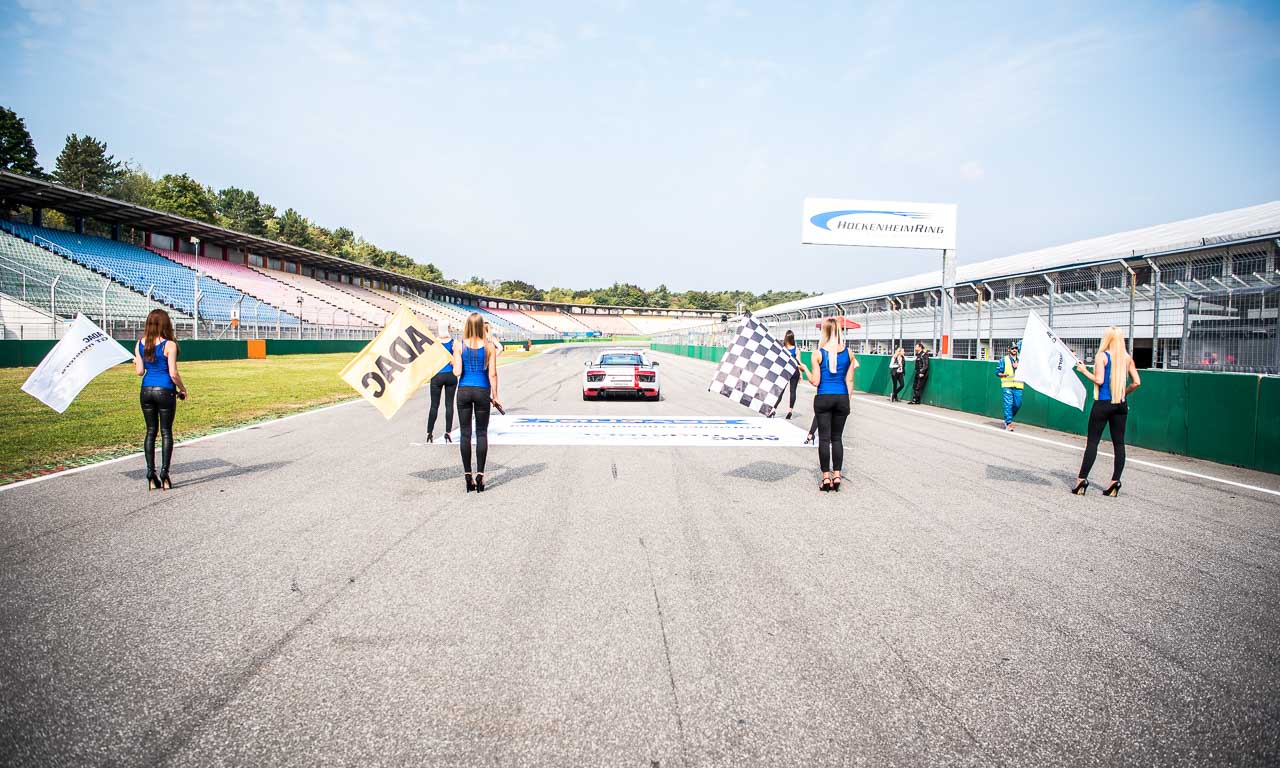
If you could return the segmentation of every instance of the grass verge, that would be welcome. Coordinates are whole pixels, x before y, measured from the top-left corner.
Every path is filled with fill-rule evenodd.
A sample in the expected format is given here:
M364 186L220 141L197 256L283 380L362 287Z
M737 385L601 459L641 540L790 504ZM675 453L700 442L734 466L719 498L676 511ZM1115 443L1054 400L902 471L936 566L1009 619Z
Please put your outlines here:
M145 427L138 402L139 381L130 364L108 370L88 385L65 412L60 415L20 390L33 368L3 368L0 374L0 485L140 451ZM183 363L180 370L191 394L188 400L179 404L174 428L176 442L355 398L356 394L337 374L353 355L341 354L276 356L263 360L207 361ZM533 351L505 350L500 364L536 356L542 350L536 346Z

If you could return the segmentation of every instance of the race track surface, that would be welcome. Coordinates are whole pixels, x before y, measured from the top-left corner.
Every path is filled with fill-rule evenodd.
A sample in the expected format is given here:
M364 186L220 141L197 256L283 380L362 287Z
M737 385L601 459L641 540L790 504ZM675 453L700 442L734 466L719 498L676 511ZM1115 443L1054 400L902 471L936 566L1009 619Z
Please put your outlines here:
M390 423L363 402L281 421L177 449L173 492L146 492L141 457L0 492L0 765L480 765L493 766L1276 765L1280 752L1280 496L1131 465L1120 499L1100 497L1111 460L1100 456L1088 497L1066 493L1080 458L1078 437L1026 428L1023 433L1077 446L1075 450L989 430L990 420L858 396L847 433L846 488L839 494L819 494L814 449L493 447L487 493L465 495L455 446L422 446L425 392ZM586 350L567 346L501 369L503 399L510 412L630 415L749 415L706 389L713 365L662 354L663 402L583 403L578 385ZM1133 449L1131 457L1275 490L1280 478ZM809 423L805 393L797 420Z

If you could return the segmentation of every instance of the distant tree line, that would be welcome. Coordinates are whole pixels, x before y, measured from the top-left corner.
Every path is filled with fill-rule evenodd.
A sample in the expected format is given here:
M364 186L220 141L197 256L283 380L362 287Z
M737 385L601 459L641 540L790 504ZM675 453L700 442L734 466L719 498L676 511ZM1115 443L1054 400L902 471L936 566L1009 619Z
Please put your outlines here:
M49 173L39 165L36 148L23 119L11 110L0 106L0 169L9 170L94 194L98 194L237 231L301 247L481 295L519 300L661 308L683 308L734 311L739 305L754 309L811 295L801 291L771 291L759 294L746 291L671 291L663 284L650 291L630 283L616 283L606 288L579 290L557 287L542 289L522 280L489 280L475 275L464 281L449 279L433 263L420 263L405 254L377 247L346 227L329 229L315 223L291 207L281 211L260 199L255 192L231 186L217 191L184 173L154 177L135 162L117 160L108 151L106 143L88 135L70 134Z

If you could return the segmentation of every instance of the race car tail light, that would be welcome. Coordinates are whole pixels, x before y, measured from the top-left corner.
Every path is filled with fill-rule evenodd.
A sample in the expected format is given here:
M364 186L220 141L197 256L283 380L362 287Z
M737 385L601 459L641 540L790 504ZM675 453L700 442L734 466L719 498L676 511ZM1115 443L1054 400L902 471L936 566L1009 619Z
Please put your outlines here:
M598 371L592 370L587 372L587 382L602 382L606 374L602 371Z
M644 383L652 383L656 381L656 374L652 371L640 371L638 374L638 381Z

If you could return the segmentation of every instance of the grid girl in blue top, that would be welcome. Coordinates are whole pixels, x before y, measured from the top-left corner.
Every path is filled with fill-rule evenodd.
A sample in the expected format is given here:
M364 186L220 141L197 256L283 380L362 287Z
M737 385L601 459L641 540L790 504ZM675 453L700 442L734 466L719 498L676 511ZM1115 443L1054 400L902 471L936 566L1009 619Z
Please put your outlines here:
M1072 492L1077 495L1084 495L1089 485L1088 476L1095 461L1103 429L1109 426L1113 447L1113 472L1110 485L1104 490L1104 495L1114 497L1119 495L1125 460L1125 433L1128 411L1127 396L1142 384L1135 362L1127 351L1125 332L1114 325L1106 330L1101 340L1092 369L1078 362L1076 369L1094 384L1094 402L1087 421L1087 442L1077 483Z
M178 370L178 347L170 317L165 310L155 309L150 312L145 323L143 338L136 344L134 358L136 374L142 378L139 399L145 422L144 455L146 461L148 489L172 488L169 472L173 446L172 429L176 412L176 400L186 398L187 390ZM161 462L158 472L155 461L155 445L157 434L162 437Z
M426 443L434 443L433 433L442 394L445 408L445 423L444 442L451 443L451 433L453 428L455 395L458 385L458 378L454 371L454 367L451 362L433 376L429 384L430 398L428 416ZM448 322L441 320L438 326L439 339L443 347L452 355L456 342L451 336Z
M483 317L477 313L471 313L465 322L463 339L453 344L453 371L458 375L457 408L460 424L460 448L467 491L484 492L484 473L488 446L487 433L491 404L499 403L498 396L497 356L486 336ZM473 479L471 449L473 416L475 428L475 451L476 465Z
M822 321L820 346L811 370L806 368L805 374L818 389L813 404L819 440L819 459L822 476L820 491L839 491L844 450L842 438L844 427L849 415L853 373L858 362L844 345L840 328L836 319L828 318Z

